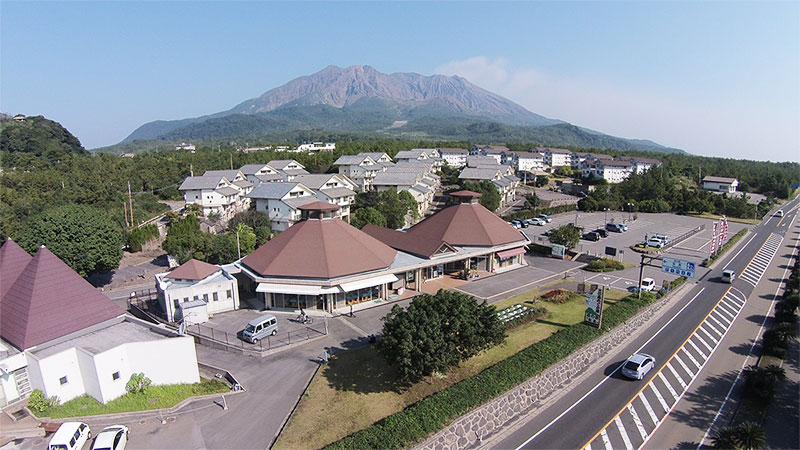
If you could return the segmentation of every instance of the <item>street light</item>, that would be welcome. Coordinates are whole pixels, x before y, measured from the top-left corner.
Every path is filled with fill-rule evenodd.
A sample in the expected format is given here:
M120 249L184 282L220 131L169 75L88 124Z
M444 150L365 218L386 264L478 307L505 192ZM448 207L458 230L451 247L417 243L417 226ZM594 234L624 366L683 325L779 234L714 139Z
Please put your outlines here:
M629 201L626 205L628 206L629 217L629 221L631 220L632 208L633 204L630 202Z
M604 208L605 216L605 223L608 223L607 218L608 208Z

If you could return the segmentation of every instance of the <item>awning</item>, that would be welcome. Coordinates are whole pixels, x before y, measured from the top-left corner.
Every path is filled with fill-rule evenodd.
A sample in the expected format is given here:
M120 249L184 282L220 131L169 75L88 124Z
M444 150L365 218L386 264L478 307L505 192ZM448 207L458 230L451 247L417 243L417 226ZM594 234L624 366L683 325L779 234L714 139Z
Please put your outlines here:
M524 247L520 247L512 249L497 252L497 254L498 258L503 259L508 259L517 255L523 254L527 252L526 251Z
M326 287L307 285L295 285L271 283L259 283L256 289L256 292L265 293L279 293L290 294L315 295L341 292L337 287Z
M353 282L349 283L342 283L340 286L343 291L347 292L352 291L363 288L370 287L387 283L398 281L398 279L394 274L389 274L366 279Z

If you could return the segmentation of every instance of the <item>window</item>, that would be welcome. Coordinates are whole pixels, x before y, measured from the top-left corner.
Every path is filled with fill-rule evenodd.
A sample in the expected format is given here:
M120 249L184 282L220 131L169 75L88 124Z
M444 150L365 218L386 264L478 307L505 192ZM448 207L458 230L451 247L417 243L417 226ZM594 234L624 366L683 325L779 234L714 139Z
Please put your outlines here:
M213 301L218 301L218 293L216 292L214 292L212 297L213 299Z
M188 297L184 297L183 300L184 303L189 301L189 298Z
M227 295L227 298L230 299L232 298L232 290L228 290L226 291Z
M60 384L63 385L67 384L68 381L67 376L64 376L59 379Z
M118 380L120 377L120 373L119 371L112 373L112 380Z
M173 302L174 308L175 309L177 310L179 307L179 300L180 299L176 298L172 300L174 301Z
M208 294L203 294L203 300L207 302L208 302Z
M196 295L192 298L196 301L199 299L199 296Z

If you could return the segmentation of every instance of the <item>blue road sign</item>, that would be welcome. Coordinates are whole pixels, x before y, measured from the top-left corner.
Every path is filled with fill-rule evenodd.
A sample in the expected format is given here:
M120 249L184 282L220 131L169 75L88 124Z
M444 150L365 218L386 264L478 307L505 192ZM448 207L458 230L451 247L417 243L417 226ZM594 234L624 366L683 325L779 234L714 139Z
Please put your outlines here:
M696 267L695 263L683 260L665 257L662 261L662 272L691 278L695 277L695 273Z

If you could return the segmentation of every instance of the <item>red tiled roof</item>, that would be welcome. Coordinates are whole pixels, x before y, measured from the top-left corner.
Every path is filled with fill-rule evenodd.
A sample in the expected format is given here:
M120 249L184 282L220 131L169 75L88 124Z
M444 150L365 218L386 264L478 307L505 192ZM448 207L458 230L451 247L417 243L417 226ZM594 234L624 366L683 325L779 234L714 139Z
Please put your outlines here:
M95 288L47 249L42 247L37 252L19 276L3 299L1 306L0 323L0 336L17 347L23 350L92 326L124 314L124 310Z
M429 258L435 255L438 250L443 246L451 247L447 243L437 239L419 235L414 235L404 232L378 226L371 224L367 224L361 230L380 241L396 249L425 258Z
M33 257L23 249L10 238L8 238L0 250L0 303L4 297L22 271Z
M210 275L219 271L220 267L194 259L191 259L167 274L166 277L173 279L198 280L202 280Z
M476 198L480 198L483 194L472 191L466 190L462 190L454 192L448 194L452 197L457 197Z
M396 250L339 219L334 218L319 220L305 220L297 223L260 247L242 260L245 265L262 276L279 276L329 279L352 274L382 269L388 267L393 261L396 254Z
M299 210L304 211L334 211L339 209L340 207L334 204L329 203L320 201L314 201L316 202L309 203L298 207Z
M438 212L409 229L407 234L445 242L454 246L491 246L523 241L525 240L524 236L499 217L478 203L463 203L450 206Z

